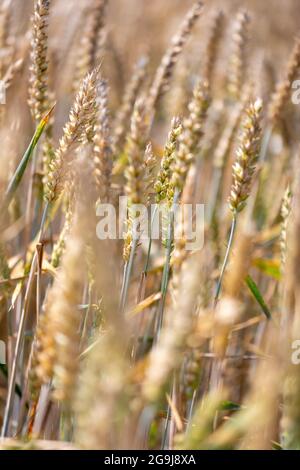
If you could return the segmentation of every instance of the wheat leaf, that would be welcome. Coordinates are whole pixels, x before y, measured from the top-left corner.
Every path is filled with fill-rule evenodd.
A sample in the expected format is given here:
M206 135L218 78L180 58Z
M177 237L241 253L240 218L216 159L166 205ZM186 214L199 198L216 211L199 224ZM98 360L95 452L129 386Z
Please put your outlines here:
M246 283L249 289L260 306L263 312L269 320L272 318L270 311L266 304L262 295L257 285L250 275L248 275L245 280Z

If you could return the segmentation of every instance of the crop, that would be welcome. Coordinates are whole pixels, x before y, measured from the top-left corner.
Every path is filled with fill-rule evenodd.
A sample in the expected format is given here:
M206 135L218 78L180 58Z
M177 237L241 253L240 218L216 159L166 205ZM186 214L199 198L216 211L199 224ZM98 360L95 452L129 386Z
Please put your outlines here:
M285 0L282 13L273 8L261 15L262 2L186 0L125 0L35 0L24 2L5 0L0 2L0 78L5 100L0 109L0 403L1 449L224 449L300 449L300 210L299 107L295 98L300 70L300 39L293 19L299 12L298 0ZM274 38L271 31L282 24L286 27Z

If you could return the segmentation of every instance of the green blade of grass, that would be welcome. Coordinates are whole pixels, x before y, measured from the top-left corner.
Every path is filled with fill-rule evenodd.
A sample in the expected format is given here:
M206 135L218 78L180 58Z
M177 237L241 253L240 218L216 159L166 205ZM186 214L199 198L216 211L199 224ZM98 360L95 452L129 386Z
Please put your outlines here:
M31 141L20 162L9 184L5 193L4 200L1 206L1 213L7 209L9 205L13 198L16 191L19 186L31 157L36 146L49 120L51 114L54 108L54 105L50 110L41 120L36 129Z
M269 319L273 318L272 317L269 309L265 302L263 297L257 285L250 275L248 275L245 280L246 283L249 289L256 300L260 306L263 312L266 316Z

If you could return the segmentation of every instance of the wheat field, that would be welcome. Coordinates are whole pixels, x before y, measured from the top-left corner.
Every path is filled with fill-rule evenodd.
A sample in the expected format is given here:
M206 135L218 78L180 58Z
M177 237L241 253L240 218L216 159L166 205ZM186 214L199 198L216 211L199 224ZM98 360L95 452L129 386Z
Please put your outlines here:
M0 0L0 394L0 449L177 450L300 450L300 111L300 38L297 21L300 9L298 0L229 0L225 1L191 0ZM192 209L188 217L177 217L187 208ZM144 214L148 231L141 225L141 210Z

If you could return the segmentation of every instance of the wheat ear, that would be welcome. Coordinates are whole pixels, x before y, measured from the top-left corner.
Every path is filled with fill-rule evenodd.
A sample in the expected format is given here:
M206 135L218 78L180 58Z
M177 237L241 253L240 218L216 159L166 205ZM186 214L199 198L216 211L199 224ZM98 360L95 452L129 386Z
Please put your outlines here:
M83 270L78 268L78 260L83 257L84 252L82 239L78 232L78 219L74 224L72 231L69 237L63 259L61 268L48 296L44 317L42 321L42 330L43 334L40 340L40 349L37 355L37 375L41 381L46 383L54 377L54 396L56 400L68 402L73 396L79 362L78 361L80 335L79 337L80 315L78 308L81 299L82 291Z
M236 228L238 213L242 211L245 206L250 193L254 173L259 156L261 140L261 129L260 125L262 114L262 102L260 98L254 102L249 104L245 113L245 118L242 125L242 131L240 139L240 144L236 152L236 160L233 166L232 172L233 176L233 181L229 198L229 206L232 212L232 221L229 239L226 251L225 256L215 294L214 305L216 306L219 296L226 267L228 262Z
M123 253L124 259L128 261L128 259L132 242L132 216L130 212L130 206L133 204L141 204L144 200L144 178L146 169L144 155L145 152L148 123L145 104L143 100L139 99L136 103L131 122L131 130L128 139L127 149L128 163L125 173L126 181L125 192L128 198L128 217L127 221L128 227L127 234L124 241L124 249Z
M260 125L262 106L262 101L258 98L254 103L250 103L246 110L246 115L243 124L243 130L240 139L240 144L237 150L237 157L233 167L233 181L229 201L230 208L233 213L238 213L244 208L250 192L252 180L259 154L259 150L261 141L261 129Z
M219 47L222 37L223 33L224 19L224 13L221 11L217 11L214 15L212 22L208 43L206 49L204 66L203 73L203 78L207 83L211 84L212 82L216 65Z
M227 84L228 94L234 99L239 100L244 80L246 68L246 56L245 51L247 43L248 33L248 25L250 20L248 14L243 11L237 13L237 15L233 25L232 44L232 51L229 60L229 64Z
M11 0L2 0L0 7L0 48L2 52L0 60L0 78L3 79L4 72L8 65L11 58L10 48L11 44L10 45L11 40L10 33L11 4Z
M199 264L197 256L188 259L183 263L180 276L180 284L183 288L177 304L172 311L167 311L166 322L162 330L157 344L150 354L149 363L142 389L143 396L148 400L153 401L157 400L161 392L163 387L167 382L171 373L178 365L180 361L180 356L185 345L185 342L192 329L195 304L199 287L198 278Z
M50 0L35 0L34 13L32 19L31 59L29 86L29 96L28 103L35 122L39 122L49 107L48 94L48 60L47 56L48 48L48 24L49 18Z
M82 258L84 253L82 239L75 224L72 234L69 237L62 263L62 268L59 277L59 284L56 298L50 307L51 311L53 326L56 355L53 369L55 390L54 391L54 397L60 401L68 402L72 399L77 378L77 374L79 367L79 346L80 334L79 330L81 317L78 308L81 298L83 286L83 277L84 269L78 269L78 261Z
M150 110L154 110L159 99L165 94L169 87L171 79L173 75L175 66L186 42L190 35L194 26L202 11L203 5L202 1L197 1L188 13L181 26L177 34L173 37L170 48L167 51L163 57L160 65L157 70L155 77L149 92L148 109Z
M52 202L59 197L63 189L66 161L67 155L73 144L87 140L87 135L94 127L96 115L97 84L99 77L100 70L98 66L93 72L89 73L83 81L79 91L76 96L75 101L71 109L69 117L69 121L65 124L63 134L49 166L49 170L46 176L45 197L48 202Z
M108 1L109 0L95 0L88 12L78 50L76 64L75 77L73 87L76 92L85 76L95 68L99 62L104 38L103 35L103 31L105 23L105 17Z
M280 82L279 82L273 95L269 107L268 113L270 122L273 127L278 121L287 102L291 92L291 88L292 84L296 77L299 69L300 63L300 37L297 37L295 41L294 47L290 57L284 79Z
M178 150L176 154L172 170L173 170L173 174L171 183L174 189L180 192L183 190L186 178L191 164L195 157L200 145L203 134L203 126L206 119L208 109L210 102L208 91L209 88L207 82L199 82L194 89L193 96L188 108L189 110L189 115L183 120L182 127L182 131L179 137Z
M180 119L176 117L172 119L171 131L168 136L166 144L165 144L163 156L161 162L160 169L158 173L154 187L156 194L156 202L158 203L163 201L169 196L170 190L170 185L172 174L172 167L174 160L177 147L178 140L180 135L182 131L182 125Z
M128 122L133 111L134 105L136 101L138 95L144 82L147 69L148 62L148 58L142 57L136 65L131 78L126 86L120 107L117 112L114 124L114 136L113 140L114 152L117 154L121 152L125 141L128 126Z
M111 185L112 161L113 156L112 149L110 129L110 123L108 107L108 89L106 81L102 80L99 86L99 95L98 99L99 113L98 113L93 141L93 151L94 173L97 189L102 203L109 202Z
M286 264L287 246L287 233L289 218L291 212L292 204L292 195L290 187L288 186L284 194L281 207L281 216L282 220L281 225L280 244L281 258L281 269L283 272Z

